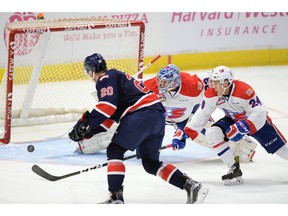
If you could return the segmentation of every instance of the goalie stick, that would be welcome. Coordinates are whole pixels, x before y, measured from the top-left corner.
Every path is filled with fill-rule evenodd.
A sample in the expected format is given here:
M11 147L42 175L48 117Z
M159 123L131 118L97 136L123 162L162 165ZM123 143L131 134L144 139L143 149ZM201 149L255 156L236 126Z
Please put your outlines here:
M26 144L31 143L46 142L55 141L66 138L65 135L69 133L73 128L73 127L70 128L64 133L58 136L52 137L48 137L43 139L39 139L30 141L27 141L13 142L13 144ZM68 141L68 145L69 143L71 141Z
M64 136L70 132L73 128L75 126L71 126L73 127L69 128L69 130L68 130L64 133L58 136L54 137L48 137L43 140L44 141L53 141L58 140L62 138L64 138Z
M43 178L44 178L50 181L56 181L73 176L83 173L98 169L104 167L108 166L108 162L104 162L106 163L99 164L95 166L78 171L67 174L60 176L55 176L51 174L50 174L37 165L36 164L32 166L32 171ZM137 157L137 156L138 155L134 154L124 158L124 160L128 160ZM172 147L171 143L167 145L163 146L159 149L161 150L166 149Z
M156 56L153 60L143 67L135 74L132 76L134 79L137 79L140 74L155 62L162 56L160 54ZM98 91L95 91L91 93L92 97L97 101L98 101L97 92Z
M143 67L134 75L133 74L133 78L137 78L138 76L139 75L151 65L158 60L161 56L160 54L153 59L153 60Z

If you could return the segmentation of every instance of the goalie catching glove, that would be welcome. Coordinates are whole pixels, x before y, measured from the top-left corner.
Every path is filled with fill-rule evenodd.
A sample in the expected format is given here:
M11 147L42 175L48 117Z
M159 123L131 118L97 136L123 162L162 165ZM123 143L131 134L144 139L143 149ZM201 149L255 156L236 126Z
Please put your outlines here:
M78 120L78 121L74 127L73 127L72 131L68 134L70 139L76 142L82 141L84 139L88 139L92 137L93 136L89 134L90 130L89 123L89 118L90 114L87 110L82 116L80 120Z

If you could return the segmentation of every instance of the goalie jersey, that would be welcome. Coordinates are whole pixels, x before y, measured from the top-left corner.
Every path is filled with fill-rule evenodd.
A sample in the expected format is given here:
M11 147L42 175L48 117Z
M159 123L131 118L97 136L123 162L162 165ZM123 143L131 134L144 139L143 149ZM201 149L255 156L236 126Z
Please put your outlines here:
M115 69L112 69L105 71L105 74L101 76L98 80L96 84L97 96L99 100L94 109L91 111L90 122L89 124L92 129L94 129L100 126L107 130L107 129L111 127L114 121L119 122L124 116L141 109L154 109L158 110L165 111L163 106L160 100L157 95L147 88L145 88L141 82L136 80L129 75Z
M180 123L184 121L185 125L193 111L193 109L198 107L197 105L202 101L205 88L205 84L208 80L208 76L203 76L202 74L203 79L201 79L196 75L191 75L185 72L180 72L181 80L181 84L176 91L166 91L164 94L160 95L156 81L156 76L143 82L145 86L150 89L158 95L161 100L164 107L166 111L166 121L169 123Z

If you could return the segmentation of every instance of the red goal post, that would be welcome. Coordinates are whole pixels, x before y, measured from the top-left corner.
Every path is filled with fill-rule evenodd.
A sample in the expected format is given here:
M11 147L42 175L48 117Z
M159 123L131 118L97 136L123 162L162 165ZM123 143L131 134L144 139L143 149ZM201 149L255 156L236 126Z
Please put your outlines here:
M96 102L90 93L95 92L95 86L84 74L83 62L85 57L96 52L101 53L107 61L108 68L117 68L134 76L143 66L144 56L145 26L144 22L91 17L92 18L74 18L28 21L10 23L5 28L7 47L6 64L0 88L0 142L6 144L10 142L11 136L11 126L16 126L51 123L77 120L84 111L93 109Z

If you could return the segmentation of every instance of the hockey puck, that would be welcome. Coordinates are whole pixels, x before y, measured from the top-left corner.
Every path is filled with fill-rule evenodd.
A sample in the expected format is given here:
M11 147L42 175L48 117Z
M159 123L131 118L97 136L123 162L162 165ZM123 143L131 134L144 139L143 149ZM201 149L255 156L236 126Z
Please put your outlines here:
M33 145L28 145L27 150L29 152L33 152L35 148Z

